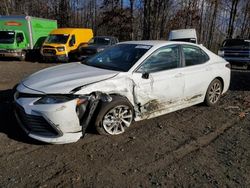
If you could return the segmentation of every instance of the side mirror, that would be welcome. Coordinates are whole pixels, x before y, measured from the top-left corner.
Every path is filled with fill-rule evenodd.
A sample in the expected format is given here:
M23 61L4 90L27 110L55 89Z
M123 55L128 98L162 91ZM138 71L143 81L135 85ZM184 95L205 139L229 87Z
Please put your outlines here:
M71 39L69 43L70 48L71 47L74 46L74 41Z
M74 46L76 41L74 40L76 40L74 35L73 35L70 40L69 43L70 48L71 47Z
M144 79L148 79L149 77L149 73L145 72L143 73L142 74L142 78Z
M17 43L19 43L23 42L24 39L21 37L17 37L16 41L17 39Z

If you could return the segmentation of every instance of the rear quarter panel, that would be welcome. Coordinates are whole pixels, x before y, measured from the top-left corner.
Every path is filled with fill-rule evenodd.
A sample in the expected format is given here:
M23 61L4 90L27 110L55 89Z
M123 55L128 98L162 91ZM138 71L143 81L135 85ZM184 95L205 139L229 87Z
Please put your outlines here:
M223 89L222 94L224 94L229 89L231 76L231 72L230 68L226 67L227 64L230 64L227 61L210 51L203 47L203 50L210 56L210 60L211 74L212 74L214 78L221 78L223 82Z

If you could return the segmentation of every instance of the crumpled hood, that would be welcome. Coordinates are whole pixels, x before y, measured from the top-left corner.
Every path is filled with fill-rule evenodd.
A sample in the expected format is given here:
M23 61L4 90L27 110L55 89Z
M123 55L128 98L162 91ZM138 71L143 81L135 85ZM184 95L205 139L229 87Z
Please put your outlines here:
M77 87L96 82L113 77L120 72L115 71L97 68L89 66L79 63L69 63L67 64L61 65L45 69L37 72L31 75L22 81L22 84L30 89L38 91L49 94L63 94L68 93Z

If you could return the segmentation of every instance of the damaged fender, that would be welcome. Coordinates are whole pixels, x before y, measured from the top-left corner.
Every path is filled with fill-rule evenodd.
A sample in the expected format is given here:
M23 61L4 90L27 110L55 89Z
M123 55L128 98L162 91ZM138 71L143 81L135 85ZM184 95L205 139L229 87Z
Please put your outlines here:
M82 127L82 133L83 137L84 137L86 130L94 114L97 109L97 107L100 101L105 102L110 102L112 101L112 97L109 95L104 93L98 92L94 92L89 96L88 101L87 109L82 120L80 120L80 123Z

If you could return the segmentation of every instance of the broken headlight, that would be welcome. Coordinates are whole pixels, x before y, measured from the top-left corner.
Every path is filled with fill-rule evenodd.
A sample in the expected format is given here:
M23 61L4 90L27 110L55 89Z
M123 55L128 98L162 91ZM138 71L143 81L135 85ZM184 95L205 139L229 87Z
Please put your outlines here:
M43 97L38 100L34 103L35 105L38 104L54 104L63 103L74 99L73 97L63 96L46 96L44 97Z

